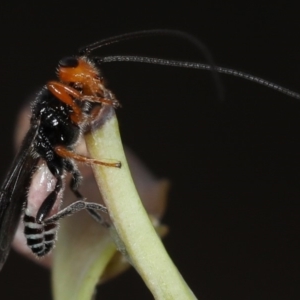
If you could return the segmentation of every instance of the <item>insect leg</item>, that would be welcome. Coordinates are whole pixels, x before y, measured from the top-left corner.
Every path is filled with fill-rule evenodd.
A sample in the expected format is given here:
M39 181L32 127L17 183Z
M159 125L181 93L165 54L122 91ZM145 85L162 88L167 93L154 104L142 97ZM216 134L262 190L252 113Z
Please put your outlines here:
M51 81L52 82L48 82L47 87L51 93L55 96L61 101L69 105L73 108L76 106L76 112L75 110L73 111L77 114L80 109L73 100L73 99L77 99L82 101L86 101L96 103L101 103L109 105L111 105L116 108L120 106L119 102L114 98L110 99L103 97L99 97L92 95L91 96L87 95L83 95L77 90L71 87L59 82Z
M112 105L115 108L117 108L121 106L121 105L118 100L117 100L114 98L110 99L102 97L90 96L85 95L81 95L81 97L79 99L83 101L86 101L94 103L103 103L108 105Z
M56 146L55 149L56 154L57 154L61 157L67 159L73 159L80 162L86 163L90 165L95 164L97 164L109 167L121 168L121 162L117 162L113 163L105 162L90 158L77 154L69 150L64 147L60 146Z
M71 173L72 177L70 183L70 188L71 190L75 195L78 200L83 200L84 198L78 190L82 180L82 177L79 171L71 160L67 159L65 159L64 162L64 167L67 172Z
M75 202L66 207L54 215L48 218L43 221L44 224L51 224L56 222L62 218L73 215L75 213L85 209L89 211L89 210L94 211L99 210L103 212L108 213L108 211L106 207L102 205L97 203L87 202L83 200L79 200ZM106 227L110 226L108 224L103 222L102 218L100 217L101 218L100 223ZM98 218L94 218L97 220L98 222Z
M65 167L66 171L72 174L72 177L70 183L70 188L73 193L74 193L78 200L84 201L85 200L81 193L78 190L81 180L82 182L82 177L80 173L72 161L66 159L64 163L65 163ZM90 215L99 223L106 227L108 227L108 225L103 219L99 213L95 210L99 210L99 208L94 209L86 207L87 210ZM75 211L71 213L72 215Z
M68 105L72 108L73 112L72 114L71 112L71 120L77 124L83 119L81 108L75 103L74 99L77 99L81 97L81 94L76 90L70 87L58 82L50 81L52 82L47 83L47 87L50 92L59 100Z

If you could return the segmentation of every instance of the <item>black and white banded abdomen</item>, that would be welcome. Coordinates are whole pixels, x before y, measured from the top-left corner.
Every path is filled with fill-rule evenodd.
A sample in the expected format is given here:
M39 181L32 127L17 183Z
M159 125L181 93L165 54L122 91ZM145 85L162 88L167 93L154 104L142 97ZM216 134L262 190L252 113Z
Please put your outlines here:
M44 256L51 251L53 247L56 240L58 225L56 222L51 223L47 224L43 223L37 223L36 218L31 215L28 209L26 209L23 219L25 228L24 227L24 232L27 242L28 247L31 249L34 254L40 257Z

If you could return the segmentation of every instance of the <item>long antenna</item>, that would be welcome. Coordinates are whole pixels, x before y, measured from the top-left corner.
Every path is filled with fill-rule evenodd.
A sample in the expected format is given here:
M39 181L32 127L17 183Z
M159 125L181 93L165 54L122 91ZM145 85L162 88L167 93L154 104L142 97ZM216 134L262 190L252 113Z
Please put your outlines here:
M195 46L204 53L208 61L212 60L210 53L206 46L198 39L194 36L190 34L183 31L178 30L166 29L155 29L151 30L145 30L127 33L107 38L101 40L86 46L79 49L79 55L89 55L93 51L99 48L126 41L136 39L144 38L154 36L166 36L178 38L183 39L187 41Z
M83 56L87 56L94 50L114 44L130 40L144 38L154 36L166 36L170 37L179 38L185 40L200 50L203 54L208 64L212 66L211 68L213 79L216 85L218 93L218 97L222 100L223 99L222 92L223 88L219 77L217 73L214 68L215 63L207 47L198 39L194 36L190 34L183 31L178 30L166 29L154 29L152 30L145 30L127 33L107 38L96 42L86 46L79 49L79 55Z
M133 62L144 63L184 68L195 69L207 70L211 71L213 70L219 73L234 76L248 80L267 87L299 100L300 98L300 94L290 90L284 87L264 79L247 73L224 67L216 66L212 66L208 64L199 63L195 62L190 62L170 60L163 59L150 57L130 56L108 56L104 57L98 57L97 60L98 63L121 62Z

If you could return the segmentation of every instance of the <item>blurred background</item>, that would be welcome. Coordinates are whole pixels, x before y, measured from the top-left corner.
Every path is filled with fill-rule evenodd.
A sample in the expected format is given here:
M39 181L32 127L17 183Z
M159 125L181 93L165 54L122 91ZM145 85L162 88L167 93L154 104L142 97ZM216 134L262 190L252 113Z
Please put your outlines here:
M110 63L102 68L109 87L124 106L118 112L123 141L138 155L158 178L170 178L172 185L167 213L162 221L170 227L170 233L164 240L167 250L185 279L198 298L203 300L228 299L299 299L299 272L300 154L300 102L264 87L236 78L220 75L225 102L221 103L217 96L219 92L209 72L129 63ZM299 91L300 60L298 39L300 26L298 8L289 2L276 1L269 5L242 4L236 7L218 0L208 3L173 4L150 1L139 4L85 1L79 4L63 2L41 2L31 6L25 3L2 3L0 13L1 32L0 79L2 106L0 112L1 143L0 153L1 177L2 181L14 156L12 140L17 114L23 103L49 80L55 79L55 69L60 58L75 54L79 47L109 36L144 29L166 28L183 30L193 34L207 45L217 65L229 67L254 74ZM0 274L0 299L51 299L50 272L28 261L12 251L4 268ZM197 49L183 41L164 37L132 41L98 51L95 55L125 54L204 62L204 57ZM133 269L98 288L98 299L152 299L150 292Z

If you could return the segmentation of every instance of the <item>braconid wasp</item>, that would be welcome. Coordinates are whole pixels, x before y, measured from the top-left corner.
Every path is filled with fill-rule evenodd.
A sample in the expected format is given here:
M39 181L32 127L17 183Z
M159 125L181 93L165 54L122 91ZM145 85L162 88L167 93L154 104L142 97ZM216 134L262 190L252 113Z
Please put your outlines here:
M194 37L187 33L174 30L147 30L120 35L104 39L80 49L78 56L66 57L60 60L57 69L58 81L51 81L46 84L36 97L31 106L31 113L30 128L0 190L0 270L6 260L17 227L22 214L25 227L24 233L29 247L36 256L43 256L50 252L55 242L58 222L61 218L71 215L80 210L85 209L102 224L102 219L98 211L107 212L106 208L99 204L86 201L78 190L81 182L81 175L75 162L81 162L89 164L100 164L108 167L121 168L121 162L108 162L95 160L75 153L74 148L80 137L102 107L108 105L118 108L119 104L112 92L105 87L99 67L102 64L110 62L135 62L177 67L211 70L218 85L217 73L221 73L240 77L266 86L279 91L289 96L299 99L300 95L283 87L258 77L231 69L215 66L206 48ZM136 56L117 56L91 57L90 53L99 48L123 41L155 35L164 35L185 39L204 52L209 64L169 60L157 58ZM56 180L54 188L46 198L41 200L41 205L36 209L32 207L30 199L27 199L27 193L32 181L32 177L41 161L43 161ZM53 214L51 212L58 198L63 189L65 172L71 174L70 188L78 200L63 209Z

